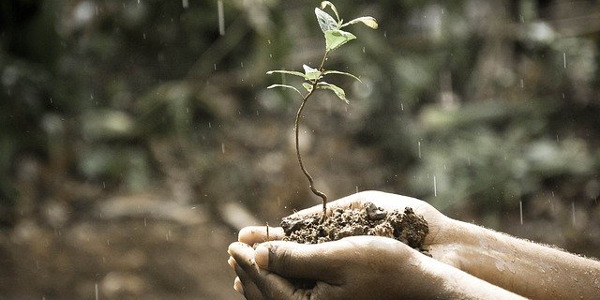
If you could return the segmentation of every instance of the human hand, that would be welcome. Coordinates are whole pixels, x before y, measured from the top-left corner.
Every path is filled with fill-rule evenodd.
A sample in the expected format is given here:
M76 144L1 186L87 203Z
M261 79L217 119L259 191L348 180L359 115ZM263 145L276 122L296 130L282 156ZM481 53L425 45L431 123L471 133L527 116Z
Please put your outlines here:
M463 244L474 238L473 233L461 222L447 217L425 202L409 197L374 191L368 191L355 194L329 203L329 212L333 208L359 208L367 201L388 210L395 209L402 210L406 207L411 207L415 213L424 217L429 226L429 233L426 237L423 245L435 259L430 258L395 240L382 237L368 236L347 237L341 240L314 245L301 245L293 242L271 241L280 239L285 235L281 227L246 227L239 232L239 242L231 245L229 251L231 255L229 262L238 275L234 282L234 288L250 299L284 299L293 298L304 299L311 295L312 299L325 298L382 299L404 297L415 298L512 299L518 296L459 270L462 266L459 251ZM321 212L321 205L297 212L300 216ZM311 279L312 286L300 285L293 278ZM250 246L258 243L259 247L255 250Z
M363 191L329 203L327 211L329 214L335 208L358 208L367 202L371 202L380 207L390 210L396 209L402 212L407 207L411 207L417 215L422 215L428 223L429 229L429 233L425 238L423 246L426 249L436 258L441 259L447 256L448 245L456 242L455 235L455 231L451 230L454 227L453 220L445 216L432 206L425 202L414 198L388 193L376 191ZM279 240L283 238L284 234L283 230L279 227L269 227L269 232L267 235L267 227L263 226L252 226L241 229L238 238L240 242L252 245L270 240ZM317 205L303 210L296 213L298 215L308 215L322 212L322 205Z
M432 260L417 251L398 241L390 238L370 236L354 236L336 241L313 245L305 245L292 242L273 241L261 244L255 250L247 244L239 242L230 245L229 252L232 257L229 262L238 275L234 287L248 299L379 299L418 298L429 299L444 293L445 289L440 280L431 272L425 271L423 260ZM301 282L296 279L306 280Z

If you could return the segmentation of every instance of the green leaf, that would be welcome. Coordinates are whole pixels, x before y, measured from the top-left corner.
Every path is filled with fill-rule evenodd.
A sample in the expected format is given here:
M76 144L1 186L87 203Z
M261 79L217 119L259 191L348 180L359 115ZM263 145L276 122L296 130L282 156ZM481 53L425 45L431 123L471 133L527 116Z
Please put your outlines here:
M324 33L330 30L335 30L339 29L339 25L334 18L322 10L318 8L315 8L315 13L317 17L318 22L321 29Z
M356 39L356 37L351 33L337 29L335 30L329 30L324 33L326 42L326 51L330 51L334 50L338 48L346 43L351 40Z
M327 70L323 72L323 75L332 74L336 74L348 76L353 78L358 81L362 83L362 81L356 76L350 73L340 71L332 70Z
M360 17L350 21L344 24L342 24L340 28L346 27L346 26L358 23L360 22L373 29L377 29L378 28L378 24L375 18L368 16L364 17Z
M312 91L313 87L313 85L306 82L305 82L302 84L305 89L310 93Z
M267 87L267 89L269 89L277 87L285 88L294 90L295 91L303 97L305 96L298 90L298 89L293 86L284 84L274 84Z
M297 71L279 70L271 70L265 73L269 75L276 73L288 74L298 76L307 79L305 75L305 74L302 73Z
M305 72L306 73L302 75L308 80L311 81L315 81L321 78L322 72L309 66L305 65L303 65L303 67Z
M317 86L318 89L326 89L330 90L334 92L338 98L344 101L348 104L349 102L346 98L345 91L341 88L333 84L332 84L325 82L319 82Z
M327 6L331 7L332 10L335 14L338 21L340 20L340 18L337 10L334 4L329 1L322 1L320 7L321 5L321 9L325 9Z

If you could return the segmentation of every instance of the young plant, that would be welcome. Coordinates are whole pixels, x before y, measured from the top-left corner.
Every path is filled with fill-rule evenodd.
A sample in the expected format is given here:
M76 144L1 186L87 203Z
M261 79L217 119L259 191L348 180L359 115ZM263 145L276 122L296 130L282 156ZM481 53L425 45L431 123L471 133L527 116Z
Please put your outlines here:
M332 74L348 76L360 82L360 79L355 75L345 72L333 70L326 70L324 66L329 54L348 42L357 38L351 33L341 29L352 24L361 23L371 28L375 29L379 26L373 17L366 16L357 18L345 23L340 18L336 8L330 1L323 1L320 8L315 8L315 13L320 27L324 35L325 41L325 48L323 56L318 67L314 68L307 65L303 65L303 72L286 70L272 70L267 72L267 74L273 74L278 73L291 75L301 77L305 81L301 84L305 91L304 93L294 86L286 84L273 84L267 88L273 88L277 87L290 89L296 92L302 97L302 101L296 115L294 126L295 134L295 148L300 168L308 180L310 190L322 199L323 209L322 221L326 219L326 214L327 198L326 194L315 188L314 181L312 177L304 166L299 147L299 124L301 115L306 104L316 90L331 90L339 99L348 103L344 90L338 86L327 82L323 80L325 76ZM329 14L322 10L330 7L335 16L335 19Z

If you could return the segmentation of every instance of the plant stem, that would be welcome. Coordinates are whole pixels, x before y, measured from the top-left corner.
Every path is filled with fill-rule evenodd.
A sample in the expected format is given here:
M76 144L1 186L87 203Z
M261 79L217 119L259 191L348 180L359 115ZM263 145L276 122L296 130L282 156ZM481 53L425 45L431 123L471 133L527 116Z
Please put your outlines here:
M306 169L303 163L299 147L299 124L302 112L308 100L312 95L317 88L319 80L315 80L312 84L312 88L308 94L303 97L302 102L297 112L294 125L295 127L295 145L297 157L300 167L309 182L309 187L313 194L320 197L322 199L323 209L323 214L321 220L322 223L326 218L327 195L314 187L314 181L312 177ZM329 51L325 51L323 58L319 67L319 71L323 72L323 67L327 57Z

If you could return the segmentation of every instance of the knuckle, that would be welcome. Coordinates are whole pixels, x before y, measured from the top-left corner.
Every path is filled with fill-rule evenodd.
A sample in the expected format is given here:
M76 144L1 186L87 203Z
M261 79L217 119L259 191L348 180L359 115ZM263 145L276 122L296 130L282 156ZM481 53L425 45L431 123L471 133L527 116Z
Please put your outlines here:
M273 262L275 266L278 270L279 271L283 273L287 273L293 268L292 264L293 260L293 252L290 248L286 247L278 247L276 253L276 258Z

